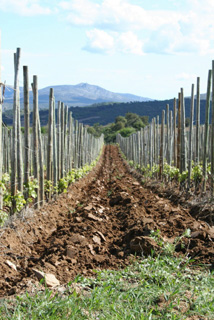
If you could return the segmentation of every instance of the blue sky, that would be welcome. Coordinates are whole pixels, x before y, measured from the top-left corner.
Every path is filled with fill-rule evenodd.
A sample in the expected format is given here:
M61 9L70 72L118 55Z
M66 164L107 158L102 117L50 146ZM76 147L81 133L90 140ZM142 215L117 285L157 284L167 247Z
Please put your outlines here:
M205 93L208 70L211 66L214 55L214 0L208 0L100 0L0 0L0 24L2 43L2 80L9 84L13 84L13 55L17 47L21 47L21 66L28 65L30 73L30 81L34 74L38 75L40 89L51 85L74 84L85 82L100 86L113 92L130 93L156 99L165 99L177 97L179 91L182 86L186 95L190 95L192 83L196 83L197 76L201 76L201 91ZM21 67L20 80L20 86L23 81Z

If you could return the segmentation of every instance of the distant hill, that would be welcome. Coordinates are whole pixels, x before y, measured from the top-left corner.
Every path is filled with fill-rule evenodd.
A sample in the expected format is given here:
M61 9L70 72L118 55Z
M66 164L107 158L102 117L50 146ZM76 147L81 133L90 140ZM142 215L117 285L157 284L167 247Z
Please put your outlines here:
M94 123L98 123L104 125L109 123L114 122L115 118L120 115L124 117L127 112L135 113L142 116L149 116L149 122L154 117L159 116L160 121L161 123L162 110L166 110L166 104L169 104L169 109L173 111L173 99L169 100L165 100L161 101L156 100L154 101L140 102L118 103L114 103L106 105L90 107L81 108L75 107L77 108L71 107L70 109L72 112L74 118L85 124L89 125L93 125ZM201 113L200 120L203 124L205 120L205 107L206 101L201 99ZM190 117L190 99L186 98L185 101L186 117Z
M134 95L127 93L115 93L104 89L98 86L85 83L81 83L76 85L66 85L50 86L39 90L39 108L42 109L48 108L49 104L49 94L50 88L54 88L54 94L56 102L61 101L70 106L77 106L81 107L89 105L96 103L111 102L118 102L143 101L151 101L152 99L147 98ZM13 98L13 87L8 85L5 91L4 109L12 108ZM23 103L23 89L24 88L20 87L20 96L21 108ZM32 92L30 92L30 101L32 105Z
M161 118L162 110L166 110L166 104L169 104L171 111L173 108L173 100L166 100L162 101L135 102L123 103L114 103L106 104L108 103L87 107L71 107L69 108L72 113L74 118L87 125L93 125L94 123L98 123L104 125L114 122L115 118L120 115L124 116L127 112L131 112L143 116L149 116L149 122L154 117L159 116L161 123ZM40 120L42 126L46 125L48 121L48 110L40 110ZM9 111L3 113L3 120L6 124L11 125L12 123L12 115L11 110L7 110ZM201 100L201 123L204 123L205 119L205 100ZM185 101L186 113L186 117L190 117L190 99L186 98ZM24 120L22 115L22 124L23 126ZM31 114L31 124L32 122L32 112Z

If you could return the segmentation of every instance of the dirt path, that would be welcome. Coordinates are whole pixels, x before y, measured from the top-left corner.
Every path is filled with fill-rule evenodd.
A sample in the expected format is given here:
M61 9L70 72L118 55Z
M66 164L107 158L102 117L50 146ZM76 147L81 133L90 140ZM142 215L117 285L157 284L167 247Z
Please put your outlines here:
M195 220L186 209L171 204L169 200L163 199L142 187L128 171L126 165L119 154L116 146L106 146L103 154L95 169L89 175L70 187L69 192L60 196L31 217L14 221L11 227L0 229L0 296L9 295L27 290L31 291L39 283L33 271L35 269L54 274L61 284L66 284L78 274L93 275L93 269L116 268L127 265L130 260L130 255L136 251L140 256L145 256L151 252L151 248L155 248L155 243L148 238L150 231L159 229L164 240L171 242L188 228L192 229L192 237L185 240L185 248L178 244L176 251L186 253L203 263L213 263L214 248L213 244L214 236L214 229L209 227L205 222ZM18 269L14 271L14 266L9 265L11 261Z

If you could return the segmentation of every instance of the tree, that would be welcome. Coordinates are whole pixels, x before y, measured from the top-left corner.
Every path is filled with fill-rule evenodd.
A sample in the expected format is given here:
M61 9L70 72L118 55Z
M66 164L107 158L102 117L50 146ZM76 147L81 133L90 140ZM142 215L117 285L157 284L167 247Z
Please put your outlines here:
M130 127L126 127L126 128L121 129L119 133L122 135L120 136L127 137L131 135L131 134L135 132L135 129Z
M126 126L127 122L127 119L126 118L122 116L118 116L117 118L116 116L115 123L121 122L125 124Z
M138 115L130 112L128 113L126 113L125 117L127 121L127 122L126 126L129 127L133 127L133 124L140 119Z
M113 128L114 131L118 131L124 128L125 126L124 122L116 122Z
M141 119L145 126L149 124L149 116L140 116L140 120Z

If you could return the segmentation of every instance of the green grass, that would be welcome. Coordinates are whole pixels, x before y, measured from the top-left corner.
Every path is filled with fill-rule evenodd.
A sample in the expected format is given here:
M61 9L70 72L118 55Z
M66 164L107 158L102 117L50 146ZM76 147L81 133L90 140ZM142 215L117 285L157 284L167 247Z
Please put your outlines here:
M141 261L135 262L125 269L117 271L106 271L96 272L95 278L85 278L81 276L77 276L73 284L69 284L63 293L57 293L47 289L41 291L34 295L25 294L9 300L2 300L0 303L0 319L95 319L119 319L117 320L135 319L144 320L159 319L163 320L168 319L178 320L179 319L191 319L191 316L199 316L194 319L214 319L214 275L204 266L190 266L189 261L184 259L167 256L159 256L155 258L150 257ZM79 288L74 291L74 287Z

